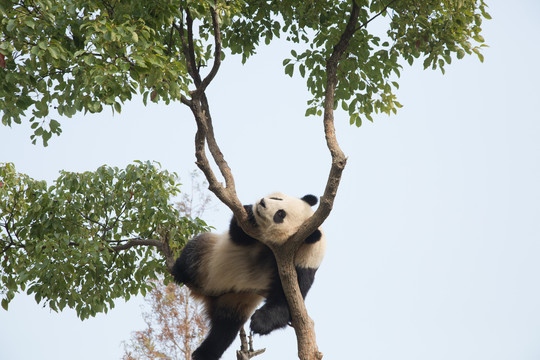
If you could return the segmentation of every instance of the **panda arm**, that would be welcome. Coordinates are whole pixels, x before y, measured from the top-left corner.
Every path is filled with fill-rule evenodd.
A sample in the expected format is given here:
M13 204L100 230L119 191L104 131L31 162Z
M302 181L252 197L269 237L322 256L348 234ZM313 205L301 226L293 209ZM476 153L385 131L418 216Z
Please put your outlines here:
M231 220L229 228L229 232L230 240L234 243L242 246L251 245L257 242L257 240L245 233L243 229L239 225L234 215ZM258 225L256 224L252 209L252 205L244 205L245 210L248 214L248 221L254 226Z
M304 300L313 283L317 269L312 268L308 268L296 267L298 283L303 298Z
M255 312L251 319L250 327L253 332L262 335L268 334L274 330L285 327L291 320L290 310L280 281L276 281L272 286L267 297L265 304ZM298 281L302 297L305 298L314 281L316 269L296 267Z

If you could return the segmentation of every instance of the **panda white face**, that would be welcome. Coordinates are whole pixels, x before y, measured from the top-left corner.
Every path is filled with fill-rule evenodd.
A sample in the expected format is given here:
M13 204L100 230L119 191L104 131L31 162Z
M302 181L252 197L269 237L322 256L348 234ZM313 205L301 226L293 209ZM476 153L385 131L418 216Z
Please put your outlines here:
M254 204L253 211L256 221L262 231L262 236L267 240L279 243L285 241L296 232L302 223L314 213L311 207L317 203L317 198L311 195L307 195L301 199L289 196L282 193L273 193L261 199Z

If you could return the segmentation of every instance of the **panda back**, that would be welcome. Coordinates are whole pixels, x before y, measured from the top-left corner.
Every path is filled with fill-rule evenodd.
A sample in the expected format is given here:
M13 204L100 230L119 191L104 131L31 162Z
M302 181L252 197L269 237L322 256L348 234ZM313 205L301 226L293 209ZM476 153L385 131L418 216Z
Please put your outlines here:
M211 233L202 233L187 242L183 249L181 254L176 261L172 271L173 277L177 283L186 285L191 288L198 288L204 286L205 282L207 281L208 273L205 269L206 267L206 260L216 242L217 236Z
M208 268L208 275L205 287L209 292L217 294L229 292L252 292L264 295L267 289L269 288L275 272L275 261L271 252L266 246L257 241L249 245L240 245L233 241L228 232L218 236L209 255L205 260L204 266Z

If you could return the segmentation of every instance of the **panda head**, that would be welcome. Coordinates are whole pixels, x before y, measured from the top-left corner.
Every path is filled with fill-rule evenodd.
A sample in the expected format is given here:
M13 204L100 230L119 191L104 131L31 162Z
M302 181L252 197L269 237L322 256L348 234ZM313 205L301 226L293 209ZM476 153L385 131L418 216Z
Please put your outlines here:
M313 211L311 207L317 204L318 200L314 195L307 195L301 198L297 198L280 193L273 193L257 201L253 206L253 214L264 238L278 243L286 241L289 237L295 233L304 221L313 215Z

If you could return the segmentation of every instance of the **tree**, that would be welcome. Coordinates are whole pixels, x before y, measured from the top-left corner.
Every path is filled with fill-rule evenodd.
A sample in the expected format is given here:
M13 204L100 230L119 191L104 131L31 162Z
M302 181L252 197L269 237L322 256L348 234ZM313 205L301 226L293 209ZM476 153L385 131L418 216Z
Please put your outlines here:
M124 360L157 359L181 359L190 360L192 351L199 345L208 330L208 325L206 321L200 304L190 300L189 291L185 286L179 287L172 283L164 285L162 280L156 281L151 281L153 287L146 302L151 308L143 313L143 317L147 327L143 330L134 332L129 343L125 344ZM240 333L241 341L241 349L237 351L237 359L242 360L247 360L264 353L265 349L259 350L253 350L252 336L247 337L243 328Z
M280 247L269 245L275 254L297 337L300 359L314 359L323 357L316 346L315 333L299 292L293 265L294 254L305 237L324 221L331 211L346 159L338 144L334 129L334 110L340 107L349 114L351 124L361 125L364 118L373 121L373 113L393 114L401 106L393 92L405 61L410 64L423 57L423 66L442 69L454 59L474 52L483 61L481 26L483 18L489 18L484 0L409 0L293 1L269 2L260 0L123 2L93 1L81 3L73 0L64 2L39 1L31 4L24 2L2 2L3 12L0 51L5 57L5 68L0 73L0 106L4 111L3 124L12 125L31 113L30 122L34 131L33 142L41 136L45 144L53 134L60 134L60 122L49 118L51 109L68 117L79 111L100 112L105 104L120 112L123 103L140 91L144 101L180 101L192 111L198 129L195 138L197 164L205 174L211 191L230 208L245 231L257 238L257 230L249 225L246 214L236 193L234 179L215 138L206 90L217 74L226 54L239 54L246 62L263 40L267 44L277 37L285 37L292 45L291 58L283 61L285 73L292 76L297 68L313 98L308 103L306 115L322 116L325 135L332 160L326 188L316 212L287 243ZM368 32L368 26L376 17L384 21L386 31L380 34ZM224 186L214 172L206 153L208 149L223 179Z
M0 273L2 306L5 310L16 293L21 290L33 295L38 303L42 301L53 310L58 311L67 307L74 308L81 320L112 308L116 298L129 299L132 295L145 294L151 287L147 280L167 274L184 243L196 233L210 229L201 219L182 216L171 201L180 192L176 176L158 168L150 163L135 163L124 170L103 166L94 172L76 173L63 172L53 185L49 186L43 181L37 181L16 172L12 164L0 165L0 250L1 262Z
M149 297L146 301L151 308L143 313L143 317L146 324L146 329L134 332L130 341L126 346L123 359L127 360L148 359L179 359L191 360L191 353L203 339L208 327L200 305L190 299L188 289L171 283L164 285L162 281L152 281L153 288L150 292Z

